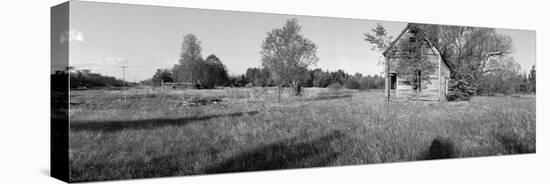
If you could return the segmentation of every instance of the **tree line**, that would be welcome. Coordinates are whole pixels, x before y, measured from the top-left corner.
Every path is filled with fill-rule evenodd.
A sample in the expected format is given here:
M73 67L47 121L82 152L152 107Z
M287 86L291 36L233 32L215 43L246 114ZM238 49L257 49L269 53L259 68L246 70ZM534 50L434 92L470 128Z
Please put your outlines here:
M350 75L342 70L331 72L320 69L310 69L310 67L315 65L319 59L316 55L317 45L310 40L304 37L300 34L301 28L296 19L291 19L286 21L285 25L281 28L277 28L268 33L261 46L262 66L257 68L249 68L244 75L229 76L226 68L220 59L213 54L203 59L201 53L202 50L201 43L195 35L191 34L185 35L181 50L179 62L170 68L162 69L158 69L151 79L143 82L154 85L161 85L163 82L190 83L196 88L213 88L216 86L237 87L258 86L264 87L269 86L275 86L280 88L287 87L293 88L294 94L299 96L302 87L319 87L324 88L332 84L337 85L352 89L378 89L383 88L383 78L377 75L371 76L363 76L359 74Z
M536 67L533 65L529 73L521 73L520 70L521 67L511 58L506 59L498 60L490 64L493 70L482 75L479 82L476 93L480 95L489 95L504 94L504 95L521 93L525 94L532 93L536 93Z
M311 70L306 70L299 79L301 82L300 87L312 87L325 88L331 85L340 85L345 88L350 89L359 89L363 90L372 89L382 89L384 86L384 78L378 75L370 75L364 76L360 73L356 73L352 75L342 70L333 71L323 70L319 68ZM243 87L247 86L262 87L274 87L278 85L271 77L270 71L266 68L257 67L247 69L246 74L232 78L237 82L232 86ZM284 87L290 87L289 85Z
M352 75L342 70L333 71L323 70L318 68L311 70L306 70L306 72L300 80L303 81L302 87L314 87L325 88L331 85L339 85L348 89L358 89L362 90L375 89L382 89L384 86L384 77L377 75L368 75L364 76L358 72ZM245 74L232 76L226 75L220 78L227 78L227 82L220 84L207 86L209 88L214 88L214 86L225 87L276 87L277 83L271 78L271 73L267 68L261 67L253 67L247 69ZM172 69L158 69L152 78L143 82L145 84L159 86L161 85L161 81L165 82L175 82L175 76Z
M94 73L89 70L85 69L79 70L74 67L70 66L65 69L66 70L60 71L55 71L57 72L51 76L61 76L65 75L70 77L69 83L71 89L77 89L82 88L80 89L94 88L115 87L119 87L131 85L135 85L135 83L128 82L124 82L124 81L111 76L105 76L98 73Z

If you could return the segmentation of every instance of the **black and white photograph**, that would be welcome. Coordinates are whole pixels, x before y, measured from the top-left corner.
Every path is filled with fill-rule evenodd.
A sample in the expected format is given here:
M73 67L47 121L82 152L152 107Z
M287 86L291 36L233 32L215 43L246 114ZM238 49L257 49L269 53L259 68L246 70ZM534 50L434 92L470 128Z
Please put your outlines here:
M258 171L342 166L510 155L536 153L536 34L535 30L484 27L297 15L77 1L71 1L51 8L51 139L69 140L63 144L52 141L52 158L64 160L69 169L67 173L52 169L52 174L66 175L69 182L79 182Z

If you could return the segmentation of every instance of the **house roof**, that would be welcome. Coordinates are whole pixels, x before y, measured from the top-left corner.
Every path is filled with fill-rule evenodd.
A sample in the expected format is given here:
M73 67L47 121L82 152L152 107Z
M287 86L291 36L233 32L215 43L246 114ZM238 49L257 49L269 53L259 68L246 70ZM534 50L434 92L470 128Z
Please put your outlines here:
M383 56L386 57L387 57L387 55L395 46L398 40L400 40L403 35L408 31L411 25L411 23L408 23L406 27L403 30L396 38L396 39L392 41L387 49L383 52ZM432 46L437 52L440 57L443 58L443 57L440 52L438 48L432 43L428 40L426 40L430 46ZM445 59L441 59L446 66L449 67L449 65Z
M409 28L411 24L409 23L396 38L397 39L395 39L391 42L389 46L383 53L384 56L387 57L388 52L394 47L398 40L400 40L402 36L406 33Z

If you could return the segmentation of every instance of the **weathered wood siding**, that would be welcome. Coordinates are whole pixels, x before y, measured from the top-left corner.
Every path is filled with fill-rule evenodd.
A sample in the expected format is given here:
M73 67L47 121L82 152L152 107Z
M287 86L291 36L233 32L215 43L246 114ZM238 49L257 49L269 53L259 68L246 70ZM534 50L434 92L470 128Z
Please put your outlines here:
M439 70L439 76L441 77L440 84L440 90L439 94L440 96L439 100L442 101L447 101L447 96L446 98L448 91L448 84L450 80L450 70L446 64L441 60L440 59Z
M397 80L396 89L390 91L390 98L401 100L406 100L413 99L417 100L440 101L447 101L446 97L448 92L448 85L450 78L450 71L447 65L441 60L440 55L434 47L423 50L423 54L427 56L428 61L436 65L436 71L430 75L428 80L422 80L422 90L413 90L411 85L406 84L404 79L397 74ZM395 45L389 49L395 54L386 55L386 59L390 62L390 73L396 73L391 69L396 67L399 59L400 59L400 50L397 45ZM408 39L410 33L406 29L397 39ZM400 41L398 40L393 42L396 43Z
M432 52L430 50L427 55L429 62L436 64L436 69L434 73L430 74L429 80L423 80L421 86L423 90L417 91L419 90L413 90L411 85L406 84L404 79L397 75L397 86L395 91L393 97L400 99L414 99L419 100L438 101L440 98L440 87L441 85L439 81L439 57Z

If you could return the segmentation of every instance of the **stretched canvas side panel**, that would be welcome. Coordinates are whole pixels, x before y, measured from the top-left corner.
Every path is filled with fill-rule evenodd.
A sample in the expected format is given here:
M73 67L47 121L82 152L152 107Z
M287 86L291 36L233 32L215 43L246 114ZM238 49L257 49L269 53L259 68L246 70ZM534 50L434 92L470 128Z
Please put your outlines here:
M69 181L69 160L68 151L69 111L69 38L69 1L51 8L51 77L51 107L50 138L51 144L50 160L51 176L60 180L67 182Z

